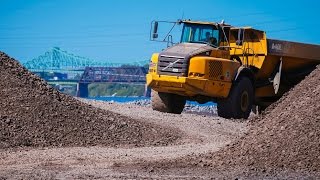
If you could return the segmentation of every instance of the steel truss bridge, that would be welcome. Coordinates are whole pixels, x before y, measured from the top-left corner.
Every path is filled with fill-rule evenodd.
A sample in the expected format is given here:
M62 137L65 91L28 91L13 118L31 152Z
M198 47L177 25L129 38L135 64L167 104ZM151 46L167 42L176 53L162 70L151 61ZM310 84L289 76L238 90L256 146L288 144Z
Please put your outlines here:
M113 63L100 61L96 61L91 59L79 56L60 49L61 48L55 47L48 51L42 55L23 64L27 69L37 74L51 84L77 84L77 96L84 97L88 97L88 85L91 83L115 83L138 84L145 84L146 81L145 76L148 70L146 65L150 62L148 61L140 61L128 64L120 63Z
M78 56L76 55L60 49L59 47L55 47L50 50L46 52L38 57L24 63L25 67L31 70L58 70L56 71L63 70L84 70L86 66L87 67L120 67L128 65L133 66L144 66L144 65L149 63L149 61L139 61L132 63L127 64L123 63L115 63L103 61L98 61L84 57Z

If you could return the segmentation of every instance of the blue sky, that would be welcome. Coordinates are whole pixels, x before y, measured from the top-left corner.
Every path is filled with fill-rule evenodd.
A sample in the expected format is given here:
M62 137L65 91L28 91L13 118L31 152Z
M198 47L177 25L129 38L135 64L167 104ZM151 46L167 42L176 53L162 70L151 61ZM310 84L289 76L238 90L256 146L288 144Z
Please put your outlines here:
M224 19L227 23L237 26L251 26L266 31L269 38L288 40L316 44L320 44L319 2L315 0L298 1L294 0L288 1L272 0L248 1L230 0L226 1L204 0L190 1L184 0L86 0L1 0L0 25L0 50L21 61L26 61L38 56L49 50L53 47L57 47L75 54L97 60L113 62L129 62L146 60L150 58L151 54L166 47L166 43L149 42L150 21L154 20L167 20L174 21L183 17L194 20L217 21Z

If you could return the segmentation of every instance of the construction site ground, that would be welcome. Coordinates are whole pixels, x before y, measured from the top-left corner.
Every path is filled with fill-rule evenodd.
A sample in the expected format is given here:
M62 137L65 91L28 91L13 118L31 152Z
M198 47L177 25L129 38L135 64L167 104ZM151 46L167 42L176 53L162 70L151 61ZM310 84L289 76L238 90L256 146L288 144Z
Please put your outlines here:
M247 131L246 122L226 120L216 116L188 114L186 113L179 115L157 112L153 111L150 107L143 107L136 105L112 103L87 100L81 100L98 108L109 110L137 120L143 122L154 123L164 127L171 128L184 134L177 145L173 145L156 147L149 146L145 147L115 148L103 147L99 146L85 147L35 148L18 148L3 150L0 151L0 177L8 177L19 178L24 177L33 178L37 177L46 178L120 178L128 177L135 178L151 177L155 178L166 177L176 178L183 177L193 177L192 174L188 176L182 174L178 171L172 174L150 174L151 168L144 172L128 171L119 171L118 165L125 164L127 169L129 164L157 161L182 157L189 155L197 155L215 151L224 146Z
M15 60L0 52L0 128L0 179L157 179L320 179L320 67L268 109L263 116L252 116L250 120L229 120L220 118L213 114L204 114L200 115L184 112L180 115L157 112L152 110L150 106L142 106L131 104L122 104L96 101L84 99L78 99L62 94L51 87L47 83L24 68Z

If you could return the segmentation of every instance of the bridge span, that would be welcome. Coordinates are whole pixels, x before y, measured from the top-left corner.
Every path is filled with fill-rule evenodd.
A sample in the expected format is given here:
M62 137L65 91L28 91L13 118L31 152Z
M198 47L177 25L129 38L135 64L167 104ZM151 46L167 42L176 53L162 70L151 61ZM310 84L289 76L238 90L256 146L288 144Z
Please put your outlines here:
M66 51L64 51L56 47L36 58L25 63L24 66L34 73L38 75L52 85L77 85L77 96L82 97L88 97L88 85L92 83L110 83L133 84L145 85L146 81L145 76L148 70L147 65L150 61L141 61L128 64L120 63L113 63L102 61L97 61L75 55Z

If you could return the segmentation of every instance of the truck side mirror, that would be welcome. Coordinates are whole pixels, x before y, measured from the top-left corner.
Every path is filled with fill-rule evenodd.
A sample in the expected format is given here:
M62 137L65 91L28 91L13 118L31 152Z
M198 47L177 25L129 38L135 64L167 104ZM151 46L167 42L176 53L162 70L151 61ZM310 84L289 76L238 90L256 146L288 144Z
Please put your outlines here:
M157 34L158 28L158 22L156 21L154 22L153 31L152 38L155 39L159 38L158 37L158 32Z

